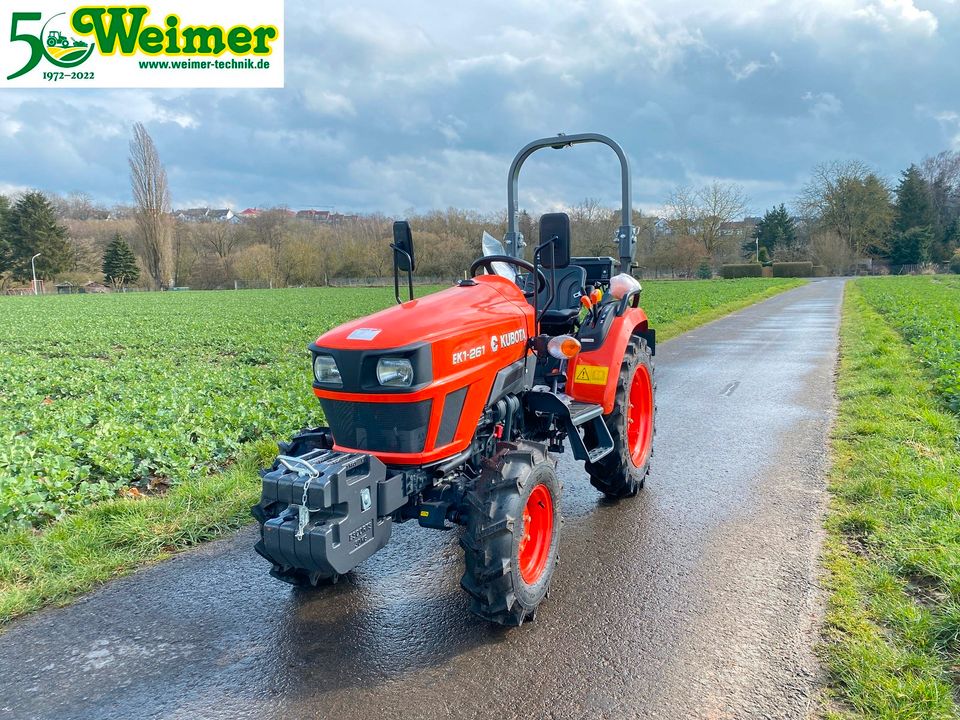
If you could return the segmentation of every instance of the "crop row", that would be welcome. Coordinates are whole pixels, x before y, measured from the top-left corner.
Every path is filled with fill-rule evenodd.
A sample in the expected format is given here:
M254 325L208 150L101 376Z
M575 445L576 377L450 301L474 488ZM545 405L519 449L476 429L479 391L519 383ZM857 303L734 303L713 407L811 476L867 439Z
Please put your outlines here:
M858 286L866 300L909 342L914 353L927 367L934 378L935 389L953 411L960 413L960 279L955 276L933 277L919 276L860 279Z

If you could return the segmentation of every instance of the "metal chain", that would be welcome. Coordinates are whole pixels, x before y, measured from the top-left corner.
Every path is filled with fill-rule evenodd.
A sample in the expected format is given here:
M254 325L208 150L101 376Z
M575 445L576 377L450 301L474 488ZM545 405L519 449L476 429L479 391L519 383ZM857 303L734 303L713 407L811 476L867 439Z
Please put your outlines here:
M311 511L308 505L309 488L313 480L317 479L321 473L313 464L303 458L292 456L278 456L277 461L291 472L296 472L299 477L305 478L302 495L301 502L298 508L298 528L295 536L297 541L302 541L310 516Z
M298 528L295 536L298 541L302 541L304 534L305 528L309 520L310 514L308 506L308 494L310 483L315 477L311 475L306 478L303 486L302 501L298 511Z

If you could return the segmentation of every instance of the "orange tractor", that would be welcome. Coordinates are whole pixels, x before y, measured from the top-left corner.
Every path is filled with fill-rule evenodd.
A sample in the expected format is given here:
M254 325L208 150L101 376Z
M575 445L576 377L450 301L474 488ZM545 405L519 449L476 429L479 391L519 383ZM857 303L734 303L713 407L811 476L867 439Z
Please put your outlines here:
M557 564L561 518L561 487L554 458L569 442L574 458L582 462L593 486L609 498L633 497L644 484L652 451L655 417L654 332L639 305L641 286L630 274L636 241L631 219L631 182L627 158L617 142L599 134L581 134L540 139L525 146L515 158L508 175L508 228L503 244L484 233L484 256L473 262L469 278L444 291L413 300L414 249L408 224L394 223L394 276L398 305L325 332L312 345L313 388L330 426L303 431L281 447L273 466L262 473L262 499L252 510L262 530L255 550L272 564L271 575L294 585L314 586L336 580L387 544L395 522L417 521L421 526L444 531L461 525L465 567L461 583L476 614L497 624L518 625L533 617L546 595ZM525 241L517 226L518 177L522 164L536 150L599 142L612 148L621 162L622 220L614 241L619 249L619 275L613 257L570 258L570 221L565 213L542 215L531 262L521 257ZM400 302L400 271L407 273L410 300Z

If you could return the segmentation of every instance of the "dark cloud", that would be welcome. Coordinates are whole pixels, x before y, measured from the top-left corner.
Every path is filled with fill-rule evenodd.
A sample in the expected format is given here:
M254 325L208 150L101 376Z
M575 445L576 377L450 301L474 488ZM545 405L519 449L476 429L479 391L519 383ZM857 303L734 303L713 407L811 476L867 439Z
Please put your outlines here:
M614 0L579 3L503 0L439 11L435 2L367 3L360 7L287 1L286 89L237 91L0 91L0 189L39 187L60 192L84 190L107 203L128 199L126 155L130 124L139 120L149 126L169 170L175 204L330 206L342 210L399 212L452 205L492 211L504 208L506 170L513 153L534 136L596 130L618 138L630 154L635 176L635 202L648 209L661 204L672 186L718 178L743 184L756 210L793 198L815 162L858 156L890 176L924 155L960 144L960 96L954 50L960 31L957 7L947 2L918 5L910 0L788 1L753 10L740 3L644 3ZM536 155L520 183L523 204L537 210L591 196L615 205L618 188L615 160L603 148Z

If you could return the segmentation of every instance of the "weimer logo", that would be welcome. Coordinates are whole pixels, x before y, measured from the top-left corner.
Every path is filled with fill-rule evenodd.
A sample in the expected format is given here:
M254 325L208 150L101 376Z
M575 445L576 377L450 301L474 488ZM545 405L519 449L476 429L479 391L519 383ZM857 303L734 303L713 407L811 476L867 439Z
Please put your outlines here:
M119 6L91 5L64 9L61 0L35 0L35 5L54 6L53 12L19 11L0 18L0 43L9 36L10 51L0 45L0 74L9 84L38 87L54 83L107 87L283 87L282 29L283 21L282 0L259 0L255 3L210 0L197 4L161 0L163 7L140 5ZM3 28L7 19L10 24L9 35ZM186 19L187 13L204 17Z
M69 31L66 20L66 13L60 13L47 20L40 29L39 34L35 36L28 33L18 33L18 26L21 22L42 20L40 13L14 12L12 19L11 40L29 43L32 52L28 61L22 68L7 77L8 81L17 78L33 69L44 58L58 68L74 68L86 61L94 51L94 46L84 41L69 37Z

